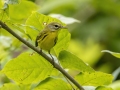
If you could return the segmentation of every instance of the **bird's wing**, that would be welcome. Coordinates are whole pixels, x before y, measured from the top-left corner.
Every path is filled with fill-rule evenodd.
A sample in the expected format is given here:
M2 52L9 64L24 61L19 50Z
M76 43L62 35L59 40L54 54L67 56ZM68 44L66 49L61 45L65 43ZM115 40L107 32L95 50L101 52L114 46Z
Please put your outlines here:
M45 30L44 30L40 32L36 38L35 43L36 48L38 46L38 42L42 41L47 35L47 31Z
M55 42L54 45L56 45L58 38L56 37L54 41Z

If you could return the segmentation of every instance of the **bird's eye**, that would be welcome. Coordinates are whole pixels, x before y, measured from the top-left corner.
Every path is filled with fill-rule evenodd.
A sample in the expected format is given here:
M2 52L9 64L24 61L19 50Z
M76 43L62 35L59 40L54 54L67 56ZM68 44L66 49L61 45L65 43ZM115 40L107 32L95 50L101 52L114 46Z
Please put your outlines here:
M58 25L53 25L56 27L58 27Z

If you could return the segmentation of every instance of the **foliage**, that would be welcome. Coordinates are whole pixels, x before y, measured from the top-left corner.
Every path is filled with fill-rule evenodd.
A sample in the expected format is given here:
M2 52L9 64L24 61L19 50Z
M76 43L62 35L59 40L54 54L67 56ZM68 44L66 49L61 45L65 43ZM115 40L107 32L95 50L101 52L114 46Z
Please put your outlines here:
M108 50L104 50L101 52L106 52L111 54L117 58L120 58L120 53L113 52Z
M48 89L52 90L56 89L57 90L62 90L60 89L65 90L70 90L71 89L69 85L67 83L62 80L58 78L59 79L51 78L47 78L39 84L38 85L35 89L36 90L41 90Z
M86 73L81 73L76 76L75 79L78 80L80 84L81 83L84 87L86 85L94 86L107 85L110 83L111 83L113 77L109 74L107 74L100 72L95 72L91 73L85 72ZM86 79L86 77L87 77L87 78ZM81 81L79 81L79 80L80 80ZM104 81L103 82L103 80L104 80Z
M15 82L26 84L30 84L32 82L37 82L41 80L43 80L47 77L49 76L47 75L51 75L52 70L53 72L53 67L42 57L41 56L36 54L32 55L31 55L28 53L23 53L16 58L10 61L8 62L10 63L7 63L2 71L10 78L12 78L12 80L17 81Z
M7 32L1 28L0 28L2 35L3 39L8 38L7 44L3 43L5 41L1 41L0 50L1 54L0 57L1 65L1 69L2 69L0 73L5 74L6 76L4 80L0 81L0 90L43 90L47 89L52 90L71 90L72 88L69 84L65 77L48 62L41 56L36 53L35 53L21 43ZM97 10L104 10L105 13L109 11L109 13L111 13L108 7L103 6L102 4L98 5L98 3L102 3L102 1L86 0L60 0L59 2L54 0L50 0L46 1L45 6L41 7L37 6L34 2L25 0L8 0L4 1L0 1L0 19L4 22L19 35L31 43L34 44L36 36L37 36L38 32L42 30L45 26L45 24L47 24L51 22L58 22L62 24L62 25L66 25L65 23L60 21L59 19L46 15L44 14L49 14L49 12L53 12L57 13L57 9L61 8L61 6L64 2L64 4L62 8L65 8L69 10L67 12L65 9L60 9L62 15L65 11L64 15L68 13L72 15L76 12L78 7L79 8L83 6L79 3L86 3L93 5L93 6L90 13L91 15L95 13L95 11L93 7ZM71 35L68 30L62 29L64 30L61 30L58 36L58 41L54 48L53 49L53 55L54 53L57 61L58 59L61 65L69 74L73 76L75 80L79 82L82 86L92 86L97 89L94 90L114 90L111 88L117 88L111 85L113 78L114 77L110 74L104 73L99 71L95 71L90 65L92 65L93 65L97 62L98 58L102 56L102 52L101 54L97 53L100 51L105 47L103 47L97 43L88 44L85 46L78 44L77 45L77 41L70 42L71 36ZM98 33L96 30L96 27L102 35L103 32L105 32L101 30L105 28L105 23L113 23L108 20L112 17L109 17L105 19L98 18L100 19L100 21L94 20L96 22L94 22L90 20L87 22L83 21L81 28L81 34L79 35L78 31L72 31L73 35L73 38L85 37L90 37L89 32L91 33L92 38L96 37L96 41L100 39ZM85 58L87 62L87 59L95 61L96 62L91 61L89 66L89 64L83 61ZM109 52L113 55L119 58L119 55L113 52ZM76 55L69 51L75 51L71 48L76 48ZM106 0L104 1L111 4L109 5L113 5L116 3L109 2ZM90 17L90 15L86 16L83 15L84 19ZM86 28L90 30L87 33L84 31ZM9 78L8 82L6 85L5 81L8 77ZM80 50L82 50L82 56L80 56ZM68 49L69 44L73 47ZM87 8L92 7L88 5L88 7L85 7L84 10ZM95 27L90 27L95 24L97 26ZM79 13L75 15L79 17ZM83 37L82 33L86 33ZM75 19L72 23L76 22L76 20ZM116 13L117 16L120 13ZM70 26L70 30L71 30L71 26L69 25L68 27ZM101 26L98 27L99 23ZM80 48L82 46L83 50ZM82 60L80 58L83 56ZM119 5L115 7L119 7ZM72 20L74 19L70 19L68 20ZM114 11L114 9L111 10ZM15 53L17 52L18 54Z

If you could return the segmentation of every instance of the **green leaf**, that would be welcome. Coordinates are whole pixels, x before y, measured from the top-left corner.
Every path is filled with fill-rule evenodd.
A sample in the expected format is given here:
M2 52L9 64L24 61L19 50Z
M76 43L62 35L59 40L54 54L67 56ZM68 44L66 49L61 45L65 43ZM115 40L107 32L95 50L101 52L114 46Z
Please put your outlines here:
M43 57L37 54L36 53L32 55L32 54L27 53L23 53L16 58L8 62L5 66L2 71L6 74L6 76L15 81L19 83L23 83L28 84L33 82L37 82L44 79L50 75L51 75L52 71L54 70L51 64L46 61Z
M5 83L7 84L3 84L0 89L1 90L30 90L30 85L25 85L19 84L19 85L12 83Z
M9 83L8 84L4 84L0 89L1 90L21 90L19 86L15 84Z
M7 14L9 17L9 4L17 4L21 1L19 0L5 0L4 3L3 7L2 8L3 11L2 12Z
M66 50L68 47L70 42L71 34L67 31L69 30L61 30L58 36L58 40L55 46L54 47L54 51L57 57L59 54L62 50Z
M85 72L83 73L81 73L76 76L75 79L76 80L82 85L85 86L87 85L92 86L98 86L111 84L112 80L113 80L113 76L111 74L107 74L102 72L95 72L91 73Z
M36 4L30 1L24 0L22 0L19 4L13 5L9 5L9 14L12 19L18 20L22 20L27 18L33 11L37 10L37 5L34 5ZM21 14L21 12L22 12L22 13Z
M4 5L3 1L1 0L0 1L0 9L2 9Z
M9 7L7 3L1 3L0 1L0 20L3 20L1 21L6 20L9 18L9 16L8 18L9 14Z
M114 90L110 87L102 86L98 86L95 90Z
M20 90L31 90L31 84L19 84Z
M61 51L59 55L59 59L61 63L64 68L73 69L80 70L78 71L85 72L94 72L94 71L90 66L86 64L80 59L78 57L67 51L63 50L64 51Z
M110 86L111 87L115 90L120 90L120 80L117 80L113 82Z
M105 52L109 53L114 56L118 58L120 58L120 53L113 52L108 50L103 50L100 52Z
M35 28L27 27L26 28L26 33L30 35L29 36L33 39L31 40L35 41L37 34L38 36L39 31L40 31L45 27L44 23L49 24L47 23L53 22L57 22L63 24L61 25L66 25L62 23L62 22L55 18L53 18L49 16L44 15L37 12L33 12L28 18L26 22L26 26L27 25L34 27Z
M35 89L36 90L72 90L68 84L62 80L60 79L55 78L57 79L53 78L49 78L51 77L48 78L41 82L40 83Z

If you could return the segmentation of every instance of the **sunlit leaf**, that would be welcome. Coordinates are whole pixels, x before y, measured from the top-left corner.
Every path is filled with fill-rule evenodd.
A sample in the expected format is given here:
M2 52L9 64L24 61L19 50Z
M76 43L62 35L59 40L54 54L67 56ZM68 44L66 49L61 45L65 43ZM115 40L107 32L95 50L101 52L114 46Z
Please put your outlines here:
M7 84L3 84L0 89L1 90L30 90L30 85L26 85L20 84L19 85L12 83L5 83Z
M54 47L55 55L56 53L57 57L62 50L66 50L68 47L70 42L71 36L71 34L67 31L69 30L61 30L58 36L58 40L55 46Z
M7 3L0 2L0 20L5 20L9 18L8 15L9 17L9 7Z
M15 84L9 83L8 84L4 84L0 89L1 90L21 90L19 86Z
M31 13L37 9L37 5L34 5L36 4L30 1L24 0L22 0L19 4L13 5L9 5L9 11L10 13L9 14L12 19L21 20L26 19Z
M109 86L113 88L113 90L120 90L120 80L117 80L113 82L113 83Z
M98 86L95 90L114 90L110 87L102 86Z
M51 64L46 61L43 57L37 54L36 53L32 55L28 53L24 53L20 55L16 58L12 60L7 63L2 71L11 79L19 83L24 83L28 84L30 83L39 81L44 79L50 75L53 70L53 68Z
M86 90L95 90L96 87L92 86L84 86L82 87Z
M40 83L35 89L36 90L72 90L68 84L62 80L61 79L53 78L48 78L43 81L41 82Z
M114 80L113 81L117 79L117 78L120 74L120 67L119 67L115 70L114 71L112 74L114 76Z
M5 4L1 1L3 0L0 0L0 9L2 9L4 5Z
M4 0L4 4L2 8L2 9L9 17L9 4L18 4L20 0Z
M100 52L105 52L109 53L114 56L118 58L120 58L120 53L113 52L108 50L103 50Z
M88 65L83 62L83 61L73 54L69 52L64 50L65 51L61 51L59 55L59 59L61 63L64 68L73 69L80 70L78 71L85 72L94 72L94 70Z
M86 72L78 74L75 78L81 85L86 86L86 85L95 86L107 85L112 83L113 76L111 74L107 74L102 72L95 72L91 73Z

